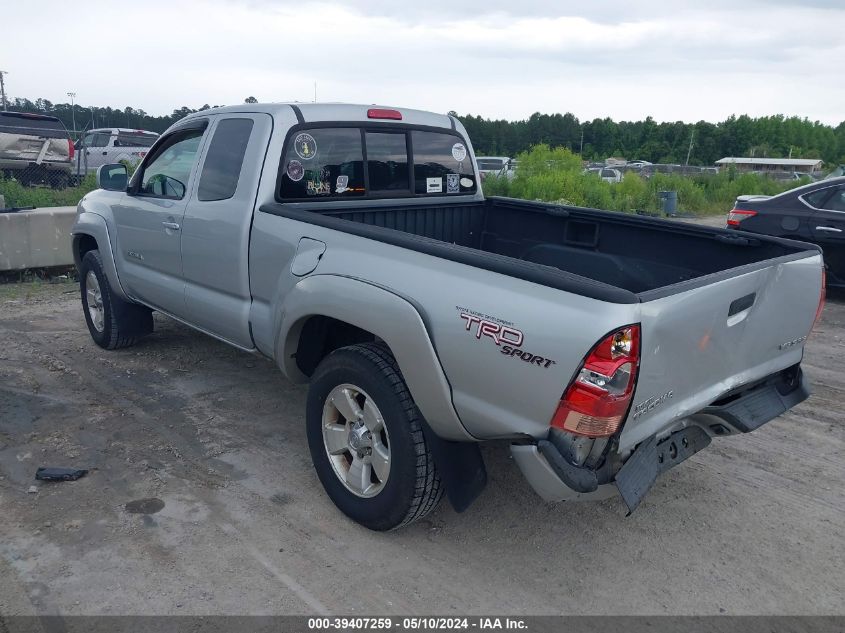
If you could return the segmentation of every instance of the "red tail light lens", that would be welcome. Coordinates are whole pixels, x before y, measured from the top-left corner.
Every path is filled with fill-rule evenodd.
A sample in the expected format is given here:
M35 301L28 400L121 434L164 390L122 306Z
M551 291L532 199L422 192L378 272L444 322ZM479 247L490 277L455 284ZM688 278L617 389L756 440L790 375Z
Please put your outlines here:
M74 145L72 140L68 137L69 156L71 161L74 159L75 151Z
M758 214L756 211L750 210L734 209L730 211L727 221L727 226L739 226L742 221Z
M820 295L819 302L816 313L813 326L814 329L820 318L822 314L826 299L826 270L823 265L822 270L822 275Z
M373 119L381 119L402 120L402 114L397 110L372 108L367 111L368 118Z
M607 336L594 347L585 360L577 375L564 394L551 421L551 426L579 435L591 437L605 437L613 435L620 427L630 406L636 381L640 355L640 325L629 325Z

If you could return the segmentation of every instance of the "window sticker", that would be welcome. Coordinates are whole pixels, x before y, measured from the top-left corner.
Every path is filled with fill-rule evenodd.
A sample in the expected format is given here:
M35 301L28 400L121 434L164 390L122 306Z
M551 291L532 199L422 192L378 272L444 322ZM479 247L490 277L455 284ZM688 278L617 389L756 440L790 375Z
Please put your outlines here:
M339 175L336 180L336 193L345 193L348 189L349 175Z
M297 155L304 160L311 160L317 153L317 145L313 135L306 133L300 133L295 137L294 148Z
M426 193L442 193L442 177L427 177L426 180Z
M308 196L327 195L331 193L331 186L329 181L312 181L308 180L306 184L306 192Z
M453 157L456 161L461 162L465 159L467 154L465 146L461 143L455 143L452 147L451 153Z
M455 173L448 173L446 176L446 193L460 193L459 178L459 174Z
M471 188L474 184L472 179L464 177L466 178L460 178L460 185L466 188Z
M286 172L291 181L296 182L301 181L304 176L304 170L303 166L301 162L297 160L290 160L287 165Z

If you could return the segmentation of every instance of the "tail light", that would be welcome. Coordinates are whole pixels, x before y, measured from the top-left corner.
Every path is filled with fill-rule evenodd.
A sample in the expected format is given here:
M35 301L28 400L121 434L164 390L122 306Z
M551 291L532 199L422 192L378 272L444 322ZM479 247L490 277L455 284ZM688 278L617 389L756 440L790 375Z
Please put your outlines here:
M576 376L565 392L551 421L551 426L579 435L591 437L605 437L613 435L619 428L624 420L630 406L636 381L640 355L640 325L629 325L610 334L596 345L589 353Z
M68 139L68 144L70 160L72 161L74 158L75 153L75 149L73 141L69 138Z
M820 295L819 301L814 321L813 327L814 329L821 317L826 299L826 269L822 265L822 275Z
M727 226L739 226L742 221L758 214L757 212L752 210L732 209L728 215Z

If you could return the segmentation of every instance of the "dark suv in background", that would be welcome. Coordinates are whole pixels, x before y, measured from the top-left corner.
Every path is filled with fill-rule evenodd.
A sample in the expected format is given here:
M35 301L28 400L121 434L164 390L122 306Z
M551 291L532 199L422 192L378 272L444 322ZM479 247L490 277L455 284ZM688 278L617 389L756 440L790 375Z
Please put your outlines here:
M51 116L39 114L1 111L0 116L0 170L5 178L14 178L25 185L47 184L55 188L62 188L67 186L71 180L74 146L67 130L60 120Z

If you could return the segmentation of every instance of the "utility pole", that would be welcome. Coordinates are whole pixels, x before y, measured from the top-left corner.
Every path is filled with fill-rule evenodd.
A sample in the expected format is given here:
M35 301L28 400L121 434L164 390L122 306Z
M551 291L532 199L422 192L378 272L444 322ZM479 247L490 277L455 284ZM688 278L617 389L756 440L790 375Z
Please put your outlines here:
M4 111L7 110L7 105L5 89L3 76L8 73L5 71L0 70L0 100L2 100L2 108Z
M694 136L695 128L693 128L691 134L689 146L685 165L688 166L690 160L691 154L693 147Z
M74 105L74 100L76 96L76 92L66 92L67 96L69 96L71 100L72 110L72 116L73 136L76 136L75 116Z

